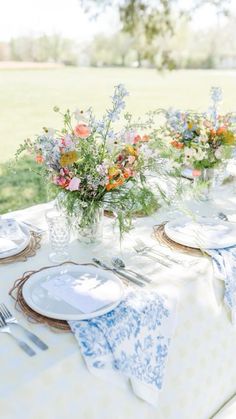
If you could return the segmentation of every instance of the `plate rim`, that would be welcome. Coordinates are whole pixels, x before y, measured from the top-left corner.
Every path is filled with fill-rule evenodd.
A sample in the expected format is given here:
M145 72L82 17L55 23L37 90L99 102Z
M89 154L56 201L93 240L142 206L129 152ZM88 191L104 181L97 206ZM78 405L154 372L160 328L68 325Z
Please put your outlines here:
M103 315L113 310L121 301L124 295L124 286L120 278L110 271L97 267L93 265L76 265L68 263L67 264L48 267L42 271L37 272L33 273L27 281L23 285L22 290L22 294L24 299L31 309L37 313L46 317L56 320L73 321L86 320ZM115 281L119 284L120 290L120 296L118 300L111 304L101 308L99 310L88 313L69 314L61 315L46 311L42 309L35 304L30 297L28 298L27 293L30 288L30 283L37 280L41 273L52 269L56 270L68 266L66 265L71 265L74 269L78 268L91 268L97 270L101 272L107 276L113 277Z
M202 248L197 245L193 243L188 243L185 241L178 238L179 239L177 239L173 237L171 232L168 231L169 225L172 223L183 220L188 220L188 218L191 222L191 218L185 217L183 216L178 219L168 221L164 226L164 230L166 235L172 240L179 244L196 249L222 249L230 247L236 245L236 237L235 239L235 243L233 244L212 246L208 247L202 247ZM236 231L236 224L235 226L231 223L229 221L219 220L213 219L209 217L197 217L198 221L199 219L206 222L213 221L217 222L217 221L221 224L229 225L233 226ZM192 220L193 222L196 220ZM197 224L197 219L196 222Z
M21 228L25 235L25 240L20 246L15 249L14 249L0 253L0 259L4 259L9 257L16 256L24 250L25 250L28 245L29 245L31 236L30 231L30 230L26 225L19 221L15 219L14 219ZM4 220L7 219L11 219L9 218L4 218Z

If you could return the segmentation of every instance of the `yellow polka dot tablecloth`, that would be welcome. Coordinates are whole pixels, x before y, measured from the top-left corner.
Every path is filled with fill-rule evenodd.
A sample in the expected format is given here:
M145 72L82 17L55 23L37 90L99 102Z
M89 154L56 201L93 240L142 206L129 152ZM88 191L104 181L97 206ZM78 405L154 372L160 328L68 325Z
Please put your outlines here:
M7 419L159 419L210 419L236 391L236 364L235 360L236 330L232 325L229 314L223 302L224 287L222 282L214 276L210 258L177 254L179 258L183 258L183 264L175 264L169 268L139 255L133 249L135 238L141 237L149 245L157 244L152 236L152 227L159 222L166 220L169 215L159 210L153 217L136 219L134 231L127 235L121 248L118 235L114 235L111 219L105 219L103 245L89 247L81 244L74 238L70 244L70 259L78 263L85 263L96 257L110 263L112 256L121 256L131 269L141 269L144 274L152 279L152 284L148 285L168 295L178 296L178 319L171 345L164 380L164 385L159 397L159 405L154 407L135 396L131 390L129 383L121 388L115 381L108 383L92 375L85 366L75 339L71 333L57 333L42 325L30 323L23 314L15 309L14 300L7 294L13 284L25 271L34 270L50 264L48 257L50 245L46 233L42 239L42 245L35 257L23 262L0 266L0 302L4 302L14 313L20 322L46 342L49 347L49 351L41 351L36 348L37 356L30 358L20 351L13 340L4 334L0 334L0 419ZM220 191L213 204L191 203L194 211L204 211L204 215L210 215L219 211L226 213L236 222L236 195L226 188ZM44 211L52 204L44 204L9 214L20 220L25 220L45 229ZM23 338L19 329L18 335Z

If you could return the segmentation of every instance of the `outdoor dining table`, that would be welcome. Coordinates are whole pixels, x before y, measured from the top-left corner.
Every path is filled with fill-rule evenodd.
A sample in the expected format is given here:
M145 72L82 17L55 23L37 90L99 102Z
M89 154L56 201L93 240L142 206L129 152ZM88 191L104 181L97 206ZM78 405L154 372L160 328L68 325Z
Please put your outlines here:
M90 262L94 256L110 262L112 256L120 255L132 269L139 268L152 279L152 284L147 286L154 287L167 295L175 295L178 299L177 320L175 332L172 338L162 391L160 392L159 405L154 407L138 398L129 388L120 388L116 381L112 382L103 381L90 373L83 360L77 343L72 333L57 332L44 325L31 322L21 312L16 310L14 301L8 294L16 279L22 276L24 272L51 265L48 256L50 248L47 232L42 236L42 244L36 255L25 262L18 262L0 266L0 302L4 302L12 311L20 322L46 342L50 348L46 351L37 350L37 355L31 358L26 356L7 335L0 333L0 419L7 419L116 419L209 419L236 391L236 364L235 359L236 337L236 328L232 325L229 313L223 303L224 283L214 275L211 259L205 256L183 256L184 264L173 264L172 269L163 266L143 256L136 254L133 248L133 237L139 237L148 244L156 245L152 234L154 225L179 215L162 208L152 216L135 219L134 230L125 236L121 246L118 235L114 234L112 218L106 218L104 224L104 238L101 245L83 245L74 238L70 244L70 260L79 263ZM189 202L189 206L196 213L211 217L219 212L225 212L231 221L236 221L236 196L231 185L219 187L212 202ZM36 206L11 213L16 219L27 221L44 229L46 228L44 212L53 204L49 203ZM176 253L179 258L183 257L180 253Z

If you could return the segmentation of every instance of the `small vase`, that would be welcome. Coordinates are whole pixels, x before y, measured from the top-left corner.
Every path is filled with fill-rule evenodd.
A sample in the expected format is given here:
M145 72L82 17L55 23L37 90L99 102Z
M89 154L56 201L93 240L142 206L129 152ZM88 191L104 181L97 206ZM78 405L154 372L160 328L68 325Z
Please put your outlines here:
M88 208L90 207L84 208L80 208L77 214L74 215L73 220L73 228L75 232L76 236L81 243L87 244L91 244L98 243L102 240L103 234L103 222L104 210L102 205L97 205L99 206Z
M211 168L206 168L208 169L202 169L200 175L195 177L194 180L194 186L195 192L198 196L199 199L203 201L208 201L212 199L212 192L214 188L216 185L216 174L215 169Z

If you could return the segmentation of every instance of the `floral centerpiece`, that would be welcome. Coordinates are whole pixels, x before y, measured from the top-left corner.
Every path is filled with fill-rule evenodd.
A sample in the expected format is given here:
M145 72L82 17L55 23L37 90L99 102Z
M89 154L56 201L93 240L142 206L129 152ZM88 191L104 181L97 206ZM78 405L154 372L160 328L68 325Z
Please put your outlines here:
M191 188L193 194L204 200L208 200L211 187L219 181L227 160L231 158L234 149L236 145L236 120L235 115L231 113L225 114L219 114L219 107L222 97L222 90L216 86L211 89L211 105L207 112L183 111L171 109L166 111L162 109L156 111L152 114L159 117L158 126L156 121L155 127L150 134L149 147L159 154L159 162L162 162L162 171L167 183L171 184L170 179L170 175L174 180L173 184L174 190L170 198L171 202L176 195L177 200L186 193L189 195L189 187L183 179L184 176L194 178L194 188Z
M187 167L193 169L193 176L199 176L202 170L216 168L226 159L231 157L233 148L236 144L236 140L235 119L232 114L219 115L216 111L217 103L220 98L220 91L216 88L212 90L213 104L209 113L197 113L189 111L185 112L170 110L165 113L165 122L157 132L155 143L159 148L162 155L171 159L173 163L173 169L180 169Z
M81 237L86 241L90 242L98 239L100 232L99 227L104 205L109 206L118 217L121 233L129 227L132 210L140 196L140 205L148 214L156 205L156 199L145 183L144 171L148 164L148 160L142 150L143 145L149 140L148 136L142 133L138 133L134 126L129 126L130 114L124 115L126 122L125 128L118 130L115 125L119 119L125 107L125 99L128 93L123 85L117 85L112 98L112 105L100 120L96 118L91 108L86 111L78 110L72 113L69 109L63 114L57 106L53 109L63 117L63 127L59 130L44 128L44 132L33 141L28 139L18 150L17 156L26 150L32 154L38 163L44 167L46 179L55 188L58 195L58 203L73 218L73 222L78 228ZM149 207L145 206L147 199L151 202Z

